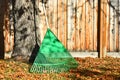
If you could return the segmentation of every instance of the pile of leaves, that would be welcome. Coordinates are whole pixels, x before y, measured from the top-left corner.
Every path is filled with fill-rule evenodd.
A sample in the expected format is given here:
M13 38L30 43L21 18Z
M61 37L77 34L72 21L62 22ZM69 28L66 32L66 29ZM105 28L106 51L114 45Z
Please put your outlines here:
M19 62L21 61L7 60L0 60L0 80L120 80L120 58L113 58L109 57L101 59L97 58L91 58L87 57L89 58L74 58L78 61L79 65L77 69L71 70L69 72L65 73L58 73L60 74L54 73L48 74L42 73L44 74L29 73L29 70L31 66L29 63Z

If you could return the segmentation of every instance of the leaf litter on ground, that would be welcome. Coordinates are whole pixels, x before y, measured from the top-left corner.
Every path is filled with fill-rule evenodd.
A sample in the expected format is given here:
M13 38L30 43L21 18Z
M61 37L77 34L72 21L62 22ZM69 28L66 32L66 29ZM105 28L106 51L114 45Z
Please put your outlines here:
M63 73L56 73L44 74L46 73L40 74L34 73L30 73L29 70L31 66L31 64L19 61L15 61L11 59L5 60L0 60L0 80L120 80L120 58L116 58L108 57L100 59L101 58L92 58L89 57L85 58L74 58L78 61L79 65L77 69L71 70L69 72Z

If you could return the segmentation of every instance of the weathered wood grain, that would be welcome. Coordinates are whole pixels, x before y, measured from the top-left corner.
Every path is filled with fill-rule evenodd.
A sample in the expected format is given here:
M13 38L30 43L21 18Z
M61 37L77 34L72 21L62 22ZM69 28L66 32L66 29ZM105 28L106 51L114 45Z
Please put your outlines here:
M48 0L48 2L44 5L46 6L46 10L48 21L50 28L53 32L64 45L68 50L73 51L97 51L99 45L97 44L99 43L98 34L99 30L97 26L98 24L98 0ZM120 35L119 16L116 15L119 13L120 13L119 9L120 1L118 0L101 0L104 1L100 4L102 4L101 20L101 24L100 25L107 28L103 28L103 31L101 31L101 35L104 34L102 38L102 39L108 37L102 43L102 45L105 44L105 47L107 45L106 51L120 51ZM42 3L39 0L39 7L40 11L39 16L40 19L39 23L38 31L36 32L40 32L37 34L40 35L41 41L42 41L46 32L47 28L47 24L45 20L45 15L43 9ZM5 34L7 33L6 38L5 36L5 49L10 49L6 47L11 45L11 43L8 44L9 40L11 40L9 36L9 34L6 30ZM6 19L5 24L9 23L10 22ZM109 1L112 1L110 5ZM6 50L4 51L8 51L10 50ZM116 12L117 10L118 12L118 13ZM112 3L112 7L111 5ZM102 47L104 47L103 45ZM107 31L104 31L105 30Z
M45 13L43 9L42 3L39 3L40 6L39 7L41 11L40 16L41 20L40 18L40 24L39 29L40 27L39 31L40 29L39 33L40 31L41 43L45 35L47 28L45 17ZM47 9L46 8L46 10L47 10ZM46 11L46 13L47 13L47 12Z
M68 0L68 6L67 10L68 8L67 17L68 26L67 39L68 48L71 52L73 50L73 46L72 48L73 43L71 38L72 36L72 18L71 20L72 14L72 0Z
M116 26L116 51L119 51L119 4L120 6L119 1L120 0L116 1L117 5L116 6L116 24L115 22Z
M67 8L67 4L68 0L64 0L64 7L63 5L64 9L64 38L63 36L64 41L65 42L63 42L65 47L67 48L67 26L68 28L67 21L67 10L68 12Z
M80 2L82 2L81 9L82 7L81 12L82 12L81 15L81 25L80 30L81 28L80 35L81 38L80 39L81 43L80 41L81 48L81 51L85 51L85 43L86 45L85 40L85 21L86 23L85 18L85 10L86 12L85 7L85 2L87 1L83 0Z
M107 27L106 22L107 24L106 20L107 20L106 14L107 16L107 11L106 13L107 9L106 5L107 7L106 2L107 4L106 0L101 0L100 3L101 1L100 7L101 8L99 8L101 13L100 16L101 20L100 18L100 48L99 57L101 58L106 56L107 50Z
M80 9L81 4L81 0L77 0L76 3L77 3L76 6L76 16L77 14L76 19L76 43L77 41L76 46L76 51L80 51L81 46L80 45L80 30L81 22L80 24L81 12L81 7Z
M94 5L94 9L93 20L93 27L94 31L93 32L94 40L93 44L94 43L93 47L94 47L93 51L97 51L97 45L98 47L97 43L99 42L98 38L98 34L97 36L98 33L97 30L98 30L97 26L98 18L98 0L94 0L94 4L92 5Z
M85 48L86 50L89 50L90 48L89 46L91 45L89 44L90 43L90 31L91 31L90 27L91 27L90 22L92 22L90 20L92 20L90 19L90 10L91 8L90 8L88 1L85 2ZM90 21L90 22L89 21Z
M92 3L94 3L92 0L91 1L87 1L86 4L86 50L91 51L93 50L93 27L92 22L93 24L93 17L92 19L93 15L93 9L92 5L93 7Z
M62 28L63 30L63 22L62 19L63 17L62 8L63 10L62 6L63 8L62 4L62 0L58 0L58 14L57 12L58 16L58 37L61 42L63 42L62 36L63 34L62 30L63 32Z
M95 15L94 10L94 0L90 0L89 3L88 3L91 9L90 10L90 16L89 20L90 18L89 22L91 26L90 29L90 50L88 51L93 51L94 49L94 13Z
M57 21L58 23L57 18L58 18L57 14L58 10L57 8L58 4L58 0L54 0L53 3L54 5L52 7L54 11L53 12L53 29L54 27L53 31L56 36L58 36L58 30L57 27L58 29Z
M47 10L49 21L50 27L53 32L57 35L60 40L65 46L68 50L75 51L97 51L98 43L99 42L98 37L98 31L99 31L97 26L98 22L97 23L98 17L98 1L96 0L57 0L53 1L48 1L47 6ZM117 27L114 26L117 26L117 17L116 19L114 18L115 14L115 13L112 7L111 8L108 2L109 2L109 0L108 1L107 3L103 2L103 4L104 4L102 8L103 8L103 11L101 12L105 13L102 15L105 17L102 17L103 21L101 24L103 27L106 26L107 40L107 51L115 51L118 49L119 43L119 31ZM44 34L45 31L41 31L43 32L40 34ZM45 21L43 24L46 25ZM45 29L41 29L44 30L46 29L44 28L46 27L42 27Z
M72 5L73 3L72 8L72 26L73 30L72 37L73 47L72 45L74 52L76 49L76 37L77 39L76 31L76 27L77 23L76 19L77 19L76 11L77 3L76 5L76 0L72 0Z
M107 16L106 14L107 18L107 50L109 53L110 49L110 8L108 2L107 3ZM108 0L108 1L109 1L110 0Z
M113 45L114 39L113 41L114 35L114 17L113 19L114 13L112 12L114 12L113 8L110 7L110 51L114 51L114 46L113 48L114 43Z
M5 4L1 4L4 5L0 8L3 8L5 12L2 14L5 14L1 16L5 17L2 19L4 19L3 23L4 23L3 29L4 27L4 33L3 31L4 35L4 49L5 53L11 52L13 50L14 40L14 34L12 30L14 29L11 29L9 15L10 11L9 6L9 1L7 0L4 1ZM1 9L1 11L2 11L2 10Z

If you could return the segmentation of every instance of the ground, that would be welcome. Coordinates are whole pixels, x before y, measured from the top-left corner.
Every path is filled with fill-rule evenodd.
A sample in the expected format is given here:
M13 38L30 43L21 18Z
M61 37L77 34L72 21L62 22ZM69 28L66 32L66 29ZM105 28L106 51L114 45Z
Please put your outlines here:
M120 80L120 58L113 58L109 57L101 59L97 58L92 58L86 57L88 58L74 58L78 61L79 65L77 69L71 70L69 72L65 73L61 73L57 74L53 73L49 74L41 74L29 73L29 71L31 64L26 63L18 61L10 60L12 59L6 60L0 60L0 80Z

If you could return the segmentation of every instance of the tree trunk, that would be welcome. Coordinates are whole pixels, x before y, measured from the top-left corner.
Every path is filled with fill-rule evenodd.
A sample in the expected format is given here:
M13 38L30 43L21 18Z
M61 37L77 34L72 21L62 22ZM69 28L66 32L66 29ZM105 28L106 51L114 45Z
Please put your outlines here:
M12 59L13 58L17 60L21 60L28 61L32 53L36 43L35 30L35 25L34 21L35 23L34 19L35 21L34 12L34 1L36 0L12 0L13 10L13 15L14 19L13 17L14 27L14 51L12 55Z

